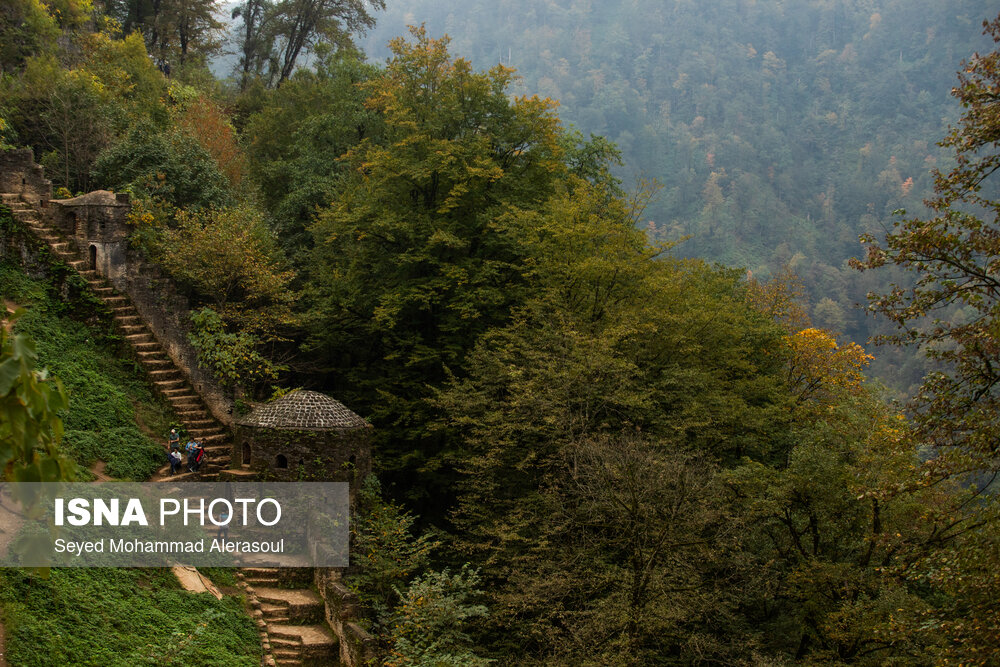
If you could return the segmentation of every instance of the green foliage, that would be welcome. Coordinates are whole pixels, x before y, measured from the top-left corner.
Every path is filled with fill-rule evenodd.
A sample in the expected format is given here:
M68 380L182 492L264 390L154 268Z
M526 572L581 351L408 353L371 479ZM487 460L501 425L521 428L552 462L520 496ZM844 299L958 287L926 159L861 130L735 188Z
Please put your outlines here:
M377 619L384 624L386 615L396 604L396 591L417 575L427 564L431 552L441 544L426 534L415 537L412 531L416 518L400 506L383 500L377 478L370 476L365 480L359 493L357 512L351 525L352 562L358 563L360 571L347 577L347 582L358 594L364 604L375 611Z
M376 61L391 56L385 44L415 22L424 22L431 33L451 35L454 49L482 69L500 62L519 70L513 94L537 94L559 100L561 118L587 135L598 134L620 147L626 168L613 170L618 178L640 174L663 184L663 193L652 202L641 225L658 241L691 237L673 253L747 267L762 279L776 274L795 257L811 307L827 297L845 308L844 335L859 342L887 327L851 308L889 278L857 275L843 263L858 252L857 236L891 226L891 210L904 206L916 212L934 184L927 169L948 159L932 142L957 111L947 103L956 62L967 53L990 50L975 28L986 7L976 2L804 0L792 4L778 0L691 2L560 2L468 0L460 4L410 0L389 4L363 48ZM929 369L904 352L886 351L877 358L875 375L905 391ZM709 193L721 193L721 200L706 211Z
M475 655L471 649L471 638L463 629L470 619L487 615L486 607L473 601L482 596L482 591L477 589L479 582L478 572L467 565L452 576L447 569L439 572L430 572L413 580L404 592L398 592L402 600L390 619L390 653L384 664L388 667L440 667L444 666L465 667L484 667L494 662Z
M136 422L137 412L150 422L146 427L166 433L167 419L153 398L140 369L112 351L115 344L96 330L73 318L57 295L49 295L45 284L28 278L14 266L6 265L0 275L0 294L29 306L29 311L16 322L16 332L26 334L36 341L39 362L63 380L69 402L61 411L65 432L62 451L82 466L88 467L97 460L106 461L108 474L123 479L144 480L163 464L162 448L139 429Z
M166 270L183 285L193 287L199 295L228 320L235 320L250 330L268 330L287 316L287 306L292 299L288 288L294 274L282 268L283 260L274 235L260 212L252 207L244 204L235 207L192 212L178 211L175 217L176 227L164 229L153 251Z
M9 118L24 143L34 148L49 176L62 186L74 191L89 190L93 184L91 170L99 153L117 140L118 135L140 120L162 123L166 120L166 109L162 100L165 89L163 77L149 62L140 39L134 36L118 39L101 32L78 34L73 47L80 55L74 57L70 66L54 52L43 51L26 60L20 76L3 80L4 97L11 102Z
M516 654L541 663L550 654L565 662L624 659L640 664L662 654L684 653L693 642L715 659L726 660L753 644L751 633L737 621L700 622L710 613L729 620L740 603L712 587L717 570L737 566L723 561L732 539L722 537L723 513L711 484L712 461L733 462L748 454L763 461L780 457L789 440L780 330L748 305L737 275L695 262L653 261L660 249L649 246L634 224L643 200L625 201L577 179L538 210L511 221L528 250L534 296L507 325L484 333L468 358L468 377L456 379L436 397L448 420L440 425L457 442L453 463L461 472L457 552L474 554L482 569L494 614L480 629L497 657L510 661ZM677 516L665 517L656 507L684 508ZM651 440L640 444L625 436L638 430ZM697 597L669 594L697 589ZM619 507L634 509L627 517L620 516ZM686 491L671 486L679 476Z
M5 481L27 482L56 481L73 478L73 469L61 453L60 444L63 434L63 423L58 414L67 407L67 395L59 381L49 379L46 370L36 368L39 362L35 344L27 335L9 333L7 315L5 311L0 320L0 418L0 466Z
M99 152L107 145L111 121L108 91L92 73L83 68L69 69L63 68L54 56L30 58L13 94L16 112L11 116L19 135L25 142L37 148L48 174L60 184L73 190L88 189L90 184L90 168Z
M1000 204L995 173L1000 165L1000 119L996 97L1000 76L1000 19L984 22L984 33L994 41L993 51L971 57L959 71L959 85L951 90L964 109L962 118L939 145L953 150L955 166L948 172L935 170L935 196L927 202L931 215L903 217L886 236L884 248L870 234L862 239L869 244L867 259L855 266L869 270L893 264L906 270L914 280L908 288L898 286L870 296L870 308L897 326L897 332L884 338L899 345L919 344L921 352L935 363L936 371L926 376L913 406L920 439L933 446L938 466L934 477L997 470L1000 397L1000 362L997 271L1000 252ZM958 597L969 624L937 621L953 642L946 656L952 661L985 664L996 661L1000 606L982 592L995 583L995 575L986 570L987 553L996 554L996 542L986 535L997 532L997 499L992 492L983 502L979 515L964 519L970 536L927 560L923 578L937 582Z
M141 34L145 42L144 48L162 64L172 63L171 72L175 76L188 74L189 68L195 64L204 66L204 59L209 55L218 51L224 26L218 19L220 8L218 0L176 0L164 3L158 2L152 3L141 0L109 0L104 7L108 15L119 23L124 34Z
M175 208L203 208L229 205L231 198L227 189L227 181L212 158L198 142L180 130L141 120L135 123L122 139L102 152L94 163L94 177L102 186L116 190L129 192L137 197L161 200Z
M209 308L204 308L191 314L193 330L189 335L189 340L198 352L198 364L210 370L222 386L232 391L251 392L254 388L275 381L281 369L259 353L260 340L247 330L241 329L234 332L227 332L222 320L216 312Z
M4 4L0 11L0 71L14 70L23 66L25 61L32 56L44 53L53 53L56 49L56 43L60 33L60 26L56 15L48 6L36 0L13 0ZM77 7L88 3L72 3Z
M372 27L376 21L368 10L385 9L385 0L245 0L233 8L233 18L240 18L242 25L235 32L240 61L237 68L241 91L257 80L269 87L281 84L291 76L300 58L333 45L341 49L352 49L351 34Z
M505 319L522 294L519 242L496 219L539 204L564 169L559 161L558 128L550 101L531 98L510 99L506 90L513 74L504 67L475 73L467 61L449 56L446 39L436 40L415 28L412 42L396 39L385 74L364 83L367 107L382 116L383 134L363 139L343 157L349 168L343 187L312 228L316 244L310 284L310 348L346 393L340 394L380 426L393 425L393 434L382 442L386 462L397 470L422 471L427 486L434 486L441 442L426 431L433 414L426 403L429 386L443 382L447 367L459 369L478 335Z
M17 142L16 135L8 121L4 117L4 112L2 108L0 108L0 150L7 150L17 147L13 144Z
M315 69L302 69L277 89L263 94L259 108L248 119L245 130L249 167L254 179L259 185L265 204L275 222L281 244L296 266L304 268L313 238L307 231L318 209L330 205L348 169L338 158L365 137L379 136L381 124L378 115L364 106L365 93L360 84L378 76L377 67L363 62L356 52L339 50L324 55L316 62ZM253 96L248 92L243 99Z
M146 569L69 568L53 570L49 579L32 578L20 570L6 569L0 572L0 602L3 606L6 635L6 657L12 664L41 667L56 664L97 664L120 667L153 664L229 667L258 665L261 658L256 628L238 600L230 597L220 601L208 594L194 595L181 589L170 570Z

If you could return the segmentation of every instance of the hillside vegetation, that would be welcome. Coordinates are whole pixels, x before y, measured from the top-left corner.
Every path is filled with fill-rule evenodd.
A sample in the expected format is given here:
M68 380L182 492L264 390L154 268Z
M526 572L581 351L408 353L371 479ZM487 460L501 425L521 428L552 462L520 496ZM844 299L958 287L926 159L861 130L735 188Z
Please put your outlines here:
M450 34L456 50L481 68L501 62L516 69L520 79L511 89L518 94L538 94L559 101L562 121L617 143L625 162L618 171L629 183L638 177L655 178L664 188L648 205L641 224L656 241L689 238L673 252L746 268L764 280L791 268L803 282L809 315L817 325L861 342L886 328L856 308L886 277L858 274L846 262L862 253L857 237L891 228L896 208L918 212L934 187L930 168L947 166L949 156L935 145L960 112L949 96L957 63L974 51L988 50L991 44L980 33L982 5L970 0L943 3L932 0L813 0L791 3L776 0L691 2L680 1L480 0L448 4L423 0L401 0L389 5L375 30L362 42L367 53L379 60L387 55L385 43L408 23L425 22L430 32ZM884 350L872 370L904 395L914 392L925 369L916 357Z
M167 272L192 302L193 341L202 363L244 405L290 385L317 388L342 400L374 425L377 474L359 488L349 584L359 592L382 665L994 664L1000 642L996 416L1000 402L996 203L998 50L968 61L982 20L962 3L823 2L615 3L471 3L477 28L466 33L457 8L444 17L477 59L493 58L487 35L512 25L541 51L522 81L505 65L477 66L436 29L415 25L391 40L384 65L369 62L347 36L368 25L381 3L248 0L238 6L240 68L227 82L214 79L204 64L218 47L203 13L197 40L174 6L69 1L59 12L31 2L15 6L26 32L0 24L4 142L33 146L59 188L101 187L131 193L132 244ZM846 336L863 329L847 306L852 285L873 287L872 309L901 332L892 342L916 342L940 371L921 380L917 401L903 408L865 378L876 358ZM843 266L854 235L895 219L890 210L927 192L933 182L935 201L868 239L864 260ZM91 350L71 323L24 320L38 338ZM133 381L125 375L96 393L117 428L130 428L119 393ZM935 58L960 71L959 104L946 106L950 82ZM63 366L53 355L44 360L61 373L89 378L89 362ZM664 186L620 177L636 167L661 176ZM92 407L73 408L65 418L91 430ZM28 295L41 289L12 273L6 283ZM939 154L945 115L959 123ZM608 137L571 130L566 118ZM896 112L912 98L921 114Z

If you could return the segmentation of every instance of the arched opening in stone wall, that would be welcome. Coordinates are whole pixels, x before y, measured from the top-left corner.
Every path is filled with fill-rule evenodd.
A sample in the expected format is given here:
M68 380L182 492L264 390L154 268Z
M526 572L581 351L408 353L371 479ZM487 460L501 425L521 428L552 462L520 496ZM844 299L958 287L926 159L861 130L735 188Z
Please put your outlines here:
M287 457L283 455L279 454L276 458L275 467L282 469L288 469L288 464Z
M97 249L95 245L89 245L89 268L92 272L97 270Z
M251 461L251 454L252 454L250 445L248 443L244 443L242 449L242 465L249 465Z

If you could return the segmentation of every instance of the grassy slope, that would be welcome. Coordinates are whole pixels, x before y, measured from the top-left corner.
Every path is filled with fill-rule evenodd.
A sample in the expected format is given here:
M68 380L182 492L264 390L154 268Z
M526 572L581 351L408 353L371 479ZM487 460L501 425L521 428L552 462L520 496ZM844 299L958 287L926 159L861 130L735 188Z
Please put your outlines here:
M31 578L24 570L0 569L0 596L7 633L7 660L18 667L66 665L91 665L131 667L145 664L227 666L260 664L260 647L255 627L238 600L229 597L219 601L207 593L195 595L182 590L168 569L54 569L49 579Z
M70 408L64 418L65 429L64 448L84 469L99 459L107 462L106 474L119 479L137 481L147 479L163 462L162 446L152 440L136 423L142 423L148 432L166 435L171 423L170 409L152 394L142 371L117 350L121 344L108 330L90 326L76 318L89 315L86 304L73 307L61 301L50 284L29 277L17 267L5 262L0 268L0 293L4 298L27 308L27 312L15 325L16 331L27 334L36 342L41 364L62 381L70 397Z
M236 666L260 664L260 647L254 624L236 599L217 600L208 594L194 595L182 590L170 571L151 569L55 569L47 580L20 570L0 568L0 611L7 632L7 661L19 667L66 665L134 666L143 664ZM96 303L66 303L51 283L30 277L6 258L0 264L0 298L29 309L16 323L16 329L34 338L42 365L63 382L70 396L70 408L63 417L66 428L64 447L84 469L98 459L107 461L106 473L119 479L144 480L160 465L163 449L146 434L166 434L173 418L169 408L152 394L142 370L121 353L122 342L94 314ZM89 478L81 469L80 479Z

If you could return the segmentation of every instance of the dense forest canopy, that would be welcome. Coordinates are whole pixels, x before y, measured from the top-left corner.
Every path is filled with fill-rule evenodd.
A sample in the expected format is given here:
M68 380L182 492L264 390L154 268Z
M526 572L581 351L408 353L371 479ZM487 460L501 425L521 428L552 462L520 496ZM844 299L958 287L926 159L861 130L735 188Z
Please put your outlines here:
M517 69L516 94L539 94L559 101L562 121L615 142L623 152L624 166L617 171L629 183L639 176L658 179L664 190L652 200L641 223L656 240L688 239L674 253L745 267L765 279L788 266L805 284L812 321L854 340L866 340L880 325L855 308L878 283L847 268L847 260L861 253L858 236L891 228L894 209L919 210L932 187L930 168L947 164L948 156L935 145L959 112L950 95L956 63L971 52L990 48L980 31L982 4L966 0L944 3L933 0L814 0L792 3L770 0L659 1L481 0L447 4L425 0L402 0L390 4L363 45L370 57L382 59L386 41L410 23L425 22L431 33L449 33L457 50L482 68L501 62ZM911 357L886 350L874 372L904 393L915 389L923 370Z
M235 13L241 56L231 77L220 81L206 66L219 50L213 0L36 3L21 0L0 7L0 147L31 146L62 197L96 187L131 194L131 249L159 266L191 304L189 341L239 411L299 385L319 389L344 401L373 423L377 475L357 481L351 570L343 575L365 606L363 622L383 665L996 664L1000 639L998 504L995 500L998 326L996 165L1000 22L984 38L973 3L899 2L471 2L452 7L356 0L246 0ZM111 411L94 408L100 398L124 407L125 380L88 368L63 386L34 372L41 363L60 368L59 341L96 360L115 340L90 338L94 309L69 302L56 285L4 264L3 296L32 308L0 336L0 439L7 478L41 471L62 477L67 448L89 457ZM908 413L864 377L877 358L857 342L870 328L849 306L872 288L872 307L939 364ZM151 463L118 446L114 470L139 478ZM368 60L359 33L380 15L391 40L376 31ZM122 409L114 425L125 442L141 413ZM31 234L3 207L0 226L5 235ZM869 232L866 258L846 267L860 232ZM958 67L960 106L948 97Z

